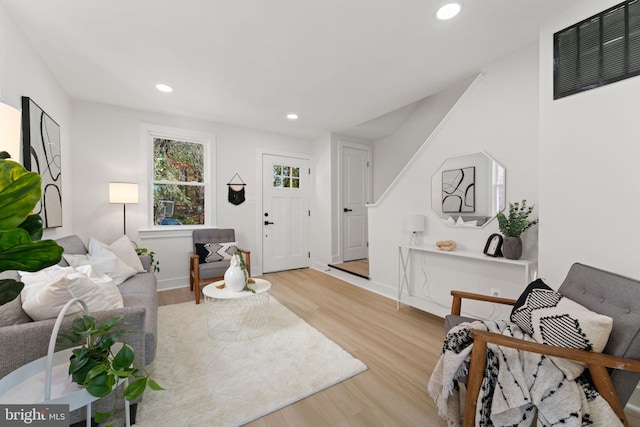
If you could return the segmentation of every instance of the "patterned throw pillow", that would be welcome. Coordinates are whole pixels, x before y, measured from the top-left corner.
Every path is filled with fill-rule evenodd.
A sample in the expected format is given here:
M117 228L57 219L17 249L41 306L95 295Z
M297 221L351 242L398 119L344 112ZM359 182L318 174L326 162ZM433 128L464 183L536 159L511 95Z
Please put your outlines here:
M537 279L528 286L518 300L511 313L511 321L515 323L526 333L532 336L537 342L555 346L574 348L597 352L602 352L609 338L613 323L613 318L596 313L565 297L545 284L541 279ZM584 366L579 363L559 358L552 358L554 362L572 380L583 371Z
M199 257L199 264L221 261L224 260L230 260L234 254L238 251L237 242L221 242L217 243L196 243L196 252Z

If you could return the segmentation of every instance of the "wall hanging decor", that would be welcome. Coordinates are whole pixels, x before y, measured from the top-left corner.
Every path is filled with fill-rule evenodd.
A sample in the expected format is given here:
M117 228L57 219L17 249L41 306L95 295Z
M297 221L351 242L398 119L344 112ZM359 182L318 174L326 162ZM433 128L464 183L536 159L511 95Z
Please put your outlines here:
M235 205L239 205L245 202L245 187L246 185L237 172L234 175L227 185L228 185L228 201Z
M40 174L42 179L42 196L41 200L34 209L34 213L40 214L43 219L44 228L62 227L62 194L60 128L58 124L32 100L28 97L22 97L22 123L23 145L23 162L26 169Z
M466 167L452 170L447 170L442 172L442 212L449 213L475 212L475 167Z

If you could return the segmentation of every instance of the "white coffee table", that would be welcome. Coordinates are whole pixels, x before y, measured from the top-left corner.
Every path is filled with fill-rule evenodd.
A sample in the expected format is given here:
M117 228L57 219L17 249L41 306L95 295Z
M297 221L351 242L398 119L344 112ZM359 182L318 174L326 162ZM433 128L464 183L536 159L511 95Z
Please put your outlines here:
M248 286L256 292L244 291L236 292L225 288L221 289L217 288L225 281L214 282L203 288L206 308L208 312L208 325L210 337L217 339L233 341L250 339L260 335L267 319L269 298L270 282L264 279L254 278L255 283Z

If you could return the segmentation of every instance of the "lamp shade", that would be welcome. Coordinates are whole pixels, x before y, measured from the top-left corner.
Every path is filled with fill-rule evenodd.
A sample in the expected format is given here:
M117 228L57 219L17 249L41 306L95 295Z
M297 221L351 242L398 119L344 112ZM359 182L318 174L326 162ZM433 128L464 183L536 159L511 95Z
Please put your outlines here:
M113 182L109 184L109 203L139 203L138 192L138 184L134 183L129 183Z
M9 105L0 102L0 151L6 151L14 161L19 161L20 157L21 121L21 112L17 109Z
M423 232L425 229L425 215L406 215L403 222L405 231L414 232Z

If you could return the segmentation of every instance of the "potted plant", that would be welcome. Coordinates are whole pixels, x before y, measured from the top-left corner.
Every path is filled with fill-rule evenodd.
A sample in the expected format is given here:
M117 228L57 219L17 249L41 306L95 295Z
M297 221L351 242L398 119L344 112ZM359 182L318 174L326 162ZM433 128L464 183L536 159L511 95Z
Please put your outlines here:
M113 409L109 412L94 412L94 418L97 423L101 423L113 415L115 411L117 402L121 398L131 401L141 396L148 387L154 390L165 390L152 379L148 373L134 364L135 355L133 350L125 344L113 355L113 347L128 331L114 328L120 325L124 316L114 316L97 325L95 319L87 314L74 319L70 329L59 332L56 345L67 347L80 346L73 349L69 369L69 374L74 382L82 386L92 395L96 397L103 397L111 393L115 385L122 379L132 379L124 390L123 396L120 396L120 390L116 387Z
M502 247L502 251L505 258L512 259L519 259L522 254L522 247L521 234L533 226L538 223L538 219L530 220L529 217L532 213L533 209L535 205L529 206L526 205L526 199L521 202L509 203L509 213L508 217L500 211L497 215L498 222L500 231L504 234L505 238Z
M29 172L19 163L9 160L7 152L1 152L0 157L0 272L8 270L18 270L34 272L55 264L60 261L63 249L52 240L42 240L43 226L42 217L30 213L41 198L41 177L37 173ZM0 306L18 297L25 284L12 279L0 280Z
M159 261L155 260L155 253L154 251L150 251L146 248L139 248L135 245L135 250L138 256L139 255L148 255L150 260L150 270L155 273L159 273L160 271L159 265Z

